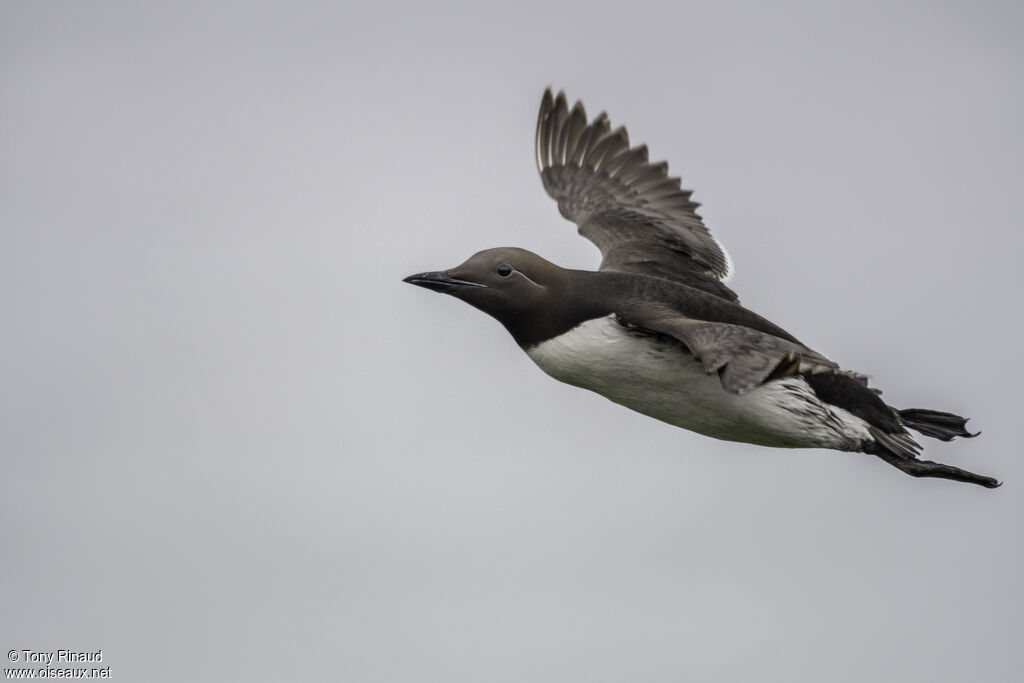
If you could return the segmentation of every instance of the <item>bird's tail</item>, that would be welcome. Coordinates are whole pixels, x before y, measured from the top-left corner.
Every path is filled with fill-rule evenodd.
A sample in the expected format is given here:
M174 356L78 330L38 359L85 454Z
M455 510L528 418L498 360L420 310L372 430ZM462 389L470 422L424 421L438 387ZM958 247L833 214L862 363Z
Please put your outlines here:
M981 432L971 433L966 430L965 426L968 419L954 414L924 409L908 409L897 411L903 425L918 432L923 435L945 441L950 441L957 437L971 438L977 436Z
M980 485L989 488L995 488L1001 485L996 479L944 464L918 459L922 448L907 432L891 433L873 426L869 428L874 441L866 451L875 455L910 475L917 477L936 477ZM967 419L953 414L923 409L910 409L897 411L903 425L924 435L945 441L958 437L975 437L978 433L969 433L965 427Z

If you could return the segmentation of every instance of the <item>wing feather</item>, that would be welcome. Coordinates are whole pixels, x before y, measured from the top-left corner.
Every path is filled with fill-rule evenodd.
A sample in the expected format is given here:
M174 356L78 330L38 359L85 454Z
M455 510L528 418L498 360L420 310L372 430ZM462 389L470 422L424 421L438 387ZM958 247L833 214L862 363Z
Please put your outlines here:
M696 212L699 204L691 200L691 191L683 190L679 178L669 177L667 162L650 163L646 144L630 148L628 132L622 126L613 130L604 112L588 123L583 103L578 102L570 109L564 93L553 96L549 88L542 97L535 140L537 163L546 190L557 202L562 215L576 223L580 233L596 244L603 254L601 269L640 273L686 283L735 302L735 294L719 282L732 274L731 262L723 246L711 235Z
M847 374L864 381L862 377L841 370L837 364L821 354L797 342L784 339L752 328L730 323L705 321L688 318L671 309L639 303L617 314L619 319L627 325L668 335L683 343L709 374L718 374L723 388L730 393L743 394L770 380L796 375Z

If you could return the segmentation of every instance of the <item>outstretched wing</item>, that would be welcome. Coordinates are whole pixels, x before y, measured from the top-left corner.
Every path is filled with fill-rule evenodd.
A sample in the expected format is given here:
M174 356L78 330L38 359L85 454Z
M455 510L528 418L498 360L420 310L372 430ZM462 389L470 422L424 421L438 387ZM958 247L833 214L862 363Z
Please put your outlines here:
M619 319L627 325L668 335L683 343L709 374L718 373L723 388L730 393L742 394L770 380L793 375L844 374L854 377L861 383L867 383L863 377L842 371L837 364L826 357L799 343L736 324L704 321L688 318L667 307L641 304L618 314Z
M681 189L680 180L668 176L667 162L649 163L646 145L630 148L627 132L622 127L612 130L604 112L588 123L582 103L577 102L570 111L563 92L554 98L549 88L542 98L536 134L536 159L545 189L557 202L562 215L577 224L580 233L597 245L602 254L601 269L640 273L683 283L735 302L737 296L720 281L732 274L731 262L724 248L710 233L696 212L698 204L690 200L691 192Z

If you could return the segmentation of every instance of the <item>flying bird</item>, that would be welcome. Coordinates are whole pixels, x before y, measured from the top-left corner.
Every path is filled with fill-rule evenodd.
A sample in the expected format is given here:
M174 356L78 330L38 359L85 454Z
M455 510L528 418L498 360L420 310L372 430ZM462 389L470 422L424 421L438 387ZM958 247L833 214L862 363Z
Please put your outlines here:
M996 479L919 458L922 448L907 429L944 441L971 436L964 417L934 410L894 408L886 404L864 376L842 368L777 325L740 305L737 295L725 284L733 269L725 248L709 233L679 178L669 176L666 162L650 163L646 145L631 147L625 128L612 129L604 112L589 122L581 102L569 108L563 92L554 97L549 88L542 97L536 131L536 161L545 190L557 203L560 213L599 248L603 258L598 271L565 269L519 247L482 250L454 269L409 275L404 281L458 298L499 320L530 358L554 379L599 393L618 404L673 425L719 439L781 448L823 448L871 454L915 477L937 477L995 488L1001 484Z

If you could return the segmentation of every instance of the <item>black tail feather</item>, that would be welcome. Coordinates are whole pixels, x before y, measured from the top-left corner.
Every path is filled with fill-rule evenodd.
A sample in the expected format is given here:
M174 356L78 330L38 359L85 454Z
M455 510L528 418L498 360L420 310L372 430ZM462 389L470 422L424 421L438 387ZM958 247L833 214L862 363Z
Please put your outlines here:
M923 435L945 441L950 441L957 437L970 438L976 436L981 432L971 433L966 430L965 426L968 419L954 414L924 409L908 409L898 411L900 419L905 426L918 432Z
M871 425L869 431L873 440L864 448L864 452L875 455L904 472L915 477L934 477L975 484L989 488L997 488L1002 484L996 479L940 463L918 459L922 447L905 431L898 433L888 433ZM905 412L911 412L916 418L922 413L926 414L925 428L935 433L929 433L917 426L906 422L907 426L912 426L923 434L949 441L955 436L977 436L963 431L964 419L954 415L930 411L900 411L901 418ZM931 416L939 416L938 420L945 420L950 426L940 430Z

